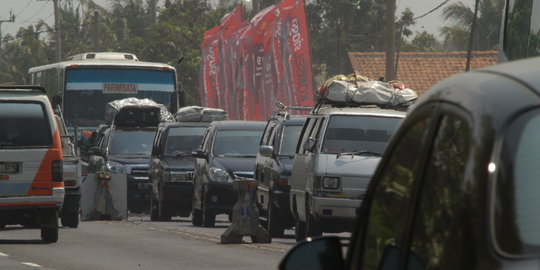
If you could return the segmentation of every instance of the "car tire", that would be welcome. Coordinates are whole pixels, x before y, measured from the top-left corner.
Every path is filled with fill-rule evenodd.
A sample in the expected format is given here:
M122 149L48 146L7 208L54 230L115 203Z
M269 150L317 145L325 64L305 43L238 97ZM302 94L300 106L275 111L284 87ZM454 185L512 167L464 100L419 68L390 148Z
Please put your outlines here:
M271 196L268 201L268 205L267 224L267 229L271 237L275 238L279 238L283 237L284 233L285 227L283 223L283 219L281 214L278 209L274 204Z
M310 198L306 196L306 208L305 206L306 212L305 214L306 218L306 228L305 233L306 231L306 237L310 237L321 236L322 234L322 230L320 224L316 221L311 213L308 202Z
M295 233L295 240L298 242L305 240L306 236L306 223L301 221L298 216L297 218L296 216Z
M159 220L162 221L170 221L172 217L171 213L170 212L170 207L167 206L167 203L166 203L162 201L158 201L159 216Z
M63 212L61 218L61 223L63 227L76 228L78 227L79 223L79 213L75 212Z
M198 227L202 226L203 221L203 217L202 212L201 210L193 208L192 211L192 222L193 226L197 226Z
M58 214L56 210L51 210L53 211L47 211L45 214L44 212L42 217L41 232L41 237L44 242L49 243L54 243L58 241L59 230L58 225L59 227L58 220Z
M159 221L159 210L157 200L153 197L155 196L151 195L150 204L150 217L151 221Z
M203 219L203 226L206 227L215 227L215 224L216 214L212 213L207 207L207 202L206 198L203 197L203 205L202 209Z

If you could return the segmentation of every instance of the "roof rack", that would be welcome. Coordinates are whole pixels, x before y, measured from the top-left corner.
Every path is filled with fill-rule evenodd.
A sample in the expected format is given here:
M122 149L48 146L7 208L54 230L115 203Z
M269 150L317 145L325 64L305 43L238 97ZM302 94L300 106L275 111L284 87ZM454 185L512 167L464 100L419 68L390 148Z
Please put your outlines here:
M278 101L277 100L274 104L275 106L271 118L275 118L279 117L288 118L290 117L290 113L285 111L311 111L315 108L311 107L293 106L287 106L282 103Z
M44 87L36 85L0 85L0 91L4 90L13 91L11 90L26 91L40 91L46 94L46 91Z

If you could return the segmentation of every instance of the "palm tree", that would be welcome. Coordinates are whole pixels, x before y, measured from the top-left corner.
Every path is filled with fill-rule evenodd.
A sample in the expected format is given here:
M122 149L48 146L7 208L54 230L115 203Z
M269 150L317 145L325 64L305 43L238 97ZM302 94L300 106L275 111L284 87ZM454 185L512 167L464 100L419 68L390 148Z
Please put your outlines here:
M479 9L477 21L478 28L474 37L473 50L488 50L492 49L498 44L499 40L500 25L502 13L504 6L504 0L481 0L479 3ZM446 20L451 22L452 26L446 26L441 29L441 33L445 38L445 44L455 47L460 50L466 50L467 42L474 17L474 8L466 5L462 1L449 5L443 10L443 14Z

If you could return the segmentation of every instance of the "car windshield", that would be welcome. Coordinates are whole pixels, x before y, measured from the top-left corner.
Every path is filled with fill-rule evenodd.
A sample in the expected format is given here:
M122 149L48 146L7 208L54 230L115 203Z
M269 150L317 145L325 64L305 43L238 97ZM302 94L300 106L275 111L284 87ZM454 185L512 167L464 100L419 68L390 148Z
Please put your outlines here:
M246 130L224 130L218 132L215 138L213 146L213 154L217 156L223 157L227 156L248 157L255 157L257 152L259 148L259 142L262 135L262 131Z
M279 151L279 155L283 155L292 156L294 155L300 134L303 126L296 126L290 125L292 126L284 126L282 133L281 142Z
M164 156L170 156L187 155L191 156L191 151L199 147L203 137L206 127L177 127L169 129L168 134L165 145Z
M322 148L322 153L332 153L337 154L346 152L357 153L360 155L365 152L383 154L388 142L402 119L395 117L373 116L347 115L331 116L325 133Z
M35 147L44 147L52 145L52 138L50 130L49 121L47 120L44 106L40 103L0 102L0 148Z
M154 137L156 132L151 130L142 130L128 131L116 130L113 135L112 140L109 151L109 154L114 155L125 155L150 156L151 150L153 143Z

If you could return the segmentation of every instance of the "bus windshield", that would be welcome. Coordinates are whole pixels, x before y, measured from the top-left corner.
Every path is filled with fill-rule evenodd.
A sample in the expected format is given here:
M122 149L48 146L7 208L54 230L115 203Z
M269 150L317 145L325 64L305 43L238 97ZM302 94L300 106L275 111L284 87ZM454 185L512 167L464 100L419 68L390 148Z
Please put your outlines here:
M65 80L64 105L64 114L67 125L72 126L87 127L96 126L104 122L104 114L105 106L108 102L129 97L148 98L162 104L171 109L173 93L175 89L175 75L174 70L158 70L119 68L66 68Z

